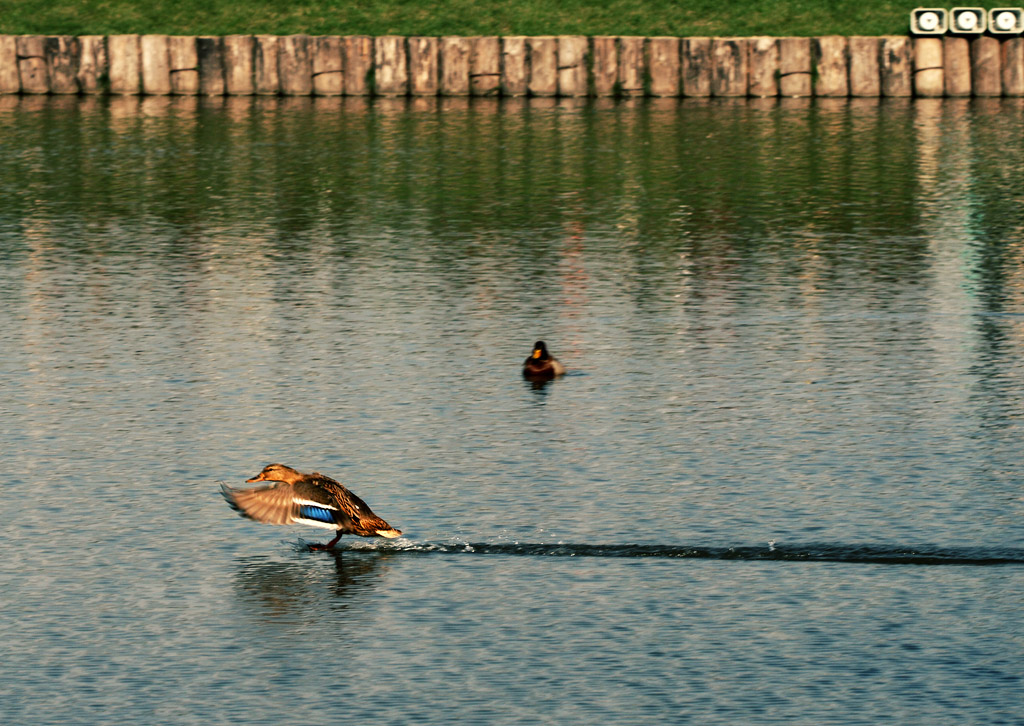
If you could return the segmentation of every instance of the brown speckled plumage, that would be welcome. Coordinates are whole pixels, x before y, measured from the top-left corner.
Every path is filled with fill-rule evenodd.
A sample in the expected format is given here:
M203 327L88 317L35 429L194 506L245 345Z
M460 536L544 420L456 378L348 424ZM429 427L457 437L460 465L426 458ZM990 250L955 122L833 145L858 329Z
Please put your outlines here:
M318 473L304 474L282 464L270 464L248 482L270 481L270 485L248 489L237 489L222 485L222 492L229 505L243 516L259 522L278 525L297 523L337 530L338 534L330 543L313 548L331 548L345 533L368 537L380 536L390 538L399 537L402 533L373 513L367 504L336 480Z

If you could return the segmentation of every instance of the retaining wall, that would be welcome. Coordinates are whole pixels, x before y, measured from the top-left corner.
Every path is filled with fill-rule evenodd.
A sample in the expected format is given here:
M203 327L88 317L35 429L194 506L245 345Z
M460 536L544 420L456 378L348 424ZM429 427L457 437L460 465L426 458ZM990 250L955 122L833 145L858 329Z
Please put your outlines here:
M1024 96L1024 37L880 37L750 38L586 36L449 37L261 35L200 36L134 35L90 36L0 36L0 94L246 95L463 96L721 96L725 97Z

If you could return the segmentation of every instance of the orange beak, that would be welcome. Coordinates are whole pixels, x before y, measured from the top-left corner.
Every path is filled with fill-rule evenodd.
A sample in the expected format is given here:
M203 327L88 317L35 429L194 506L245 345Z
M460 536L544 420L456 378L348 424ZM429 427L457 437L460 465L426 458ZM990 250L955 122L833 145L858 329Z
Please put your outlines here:
M260 474L255 477L246 480L246 483L251 483L255 482L264 481L264 476L262 472Z

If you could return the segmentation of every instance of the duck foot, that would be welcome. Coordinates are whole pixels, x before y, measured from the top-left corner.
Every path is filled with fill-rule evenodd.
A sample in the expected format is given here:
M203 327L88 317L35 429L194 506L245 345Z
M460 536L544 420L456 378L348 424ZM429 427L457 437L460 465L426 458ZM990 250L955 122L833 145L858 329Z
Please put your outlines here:
M314 544L308 545L310 550L314 550L316 551L332 549L338 542L342 538L342 533L340 533L329 542L324 544Z

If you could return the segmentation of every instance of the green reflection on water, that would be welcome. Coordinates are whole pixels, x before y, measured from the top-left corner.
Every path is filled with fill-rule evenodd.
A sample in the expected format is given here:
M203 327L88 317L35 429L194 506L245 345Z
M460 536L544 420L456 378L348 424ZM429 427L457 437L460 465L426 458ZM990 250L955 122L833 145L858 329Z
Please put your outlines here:
M365 102L361 100L229 99L225 102L190 99L135 98L87 101L25 99L0 116L12 152L0 162L15 216L33 214L41 203L52 213L79 214L98 220L146 214L178 225L205 219L239 224L265 218L290 231L308 230L324 220L336 225L383 224L404 230L456 225L458 232L560 228L568 220L610 224L659 241L692 235L768 232L777 228L844 231L913 226L916 185L905 178L914 165L916 135L913 107L903 104L710 102L570 103L475 100L471 102Z
M116 254L132 242L158 252L204 244L210 238L258 240L280 254L328 242L338 254L369 239L403 248L418 247L440 264L485 255L553 262L553 241L632 248L649 264L665 264L684 254L698 265L721 265L765 256L806 259L809 251L831 268L856 261L873 275L914 276L923 270L938 229L964 235L979 247L975 271L980 289L1006 284L1007 265L1018 264L1024 217L1022 206L1021 102L1009 99L965 101L839 100L651 100L631 102L465 99L380 99L10 98L0 100L1 254L11 255L42 236L50 246Z

